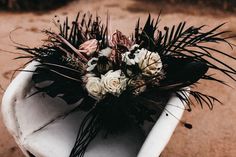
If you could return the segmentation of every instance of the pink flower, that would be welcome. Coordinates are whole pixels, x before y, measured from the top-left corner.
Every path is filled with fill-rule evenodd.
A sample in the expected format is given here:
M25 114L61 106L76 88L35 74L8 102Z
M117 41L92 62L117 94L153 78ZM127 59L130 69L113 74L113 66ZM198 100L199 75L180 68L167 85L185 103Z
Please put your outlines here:
M111 37L110 42L109 40L109 45L112 47L116 47L117 45L121 45L127 47L129 49L131 47L132 43L133 42L119 31L117 30Z
M88 56L89 56L93 55L96 50L97 50L98 46L98 41L96 39L93 39L89 40L80 45L79 50L80 52L84 53Z

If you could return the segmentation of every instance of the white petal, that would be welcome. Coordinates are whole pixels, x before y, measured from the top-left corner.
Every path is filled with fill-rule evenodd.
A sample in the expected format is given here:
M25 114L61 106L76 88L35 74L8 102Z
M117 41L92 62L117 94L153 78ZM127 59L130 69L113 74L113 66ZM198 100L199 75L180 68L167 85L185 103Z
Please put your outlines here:
M111 55L112 49L108 47L104 49L99 52L99 56L104 56L109 57Z
M137 44L133 44L135 45L132 45L130 49L131 51L140 46Z
M131 59L133 60L130 60L131 64L134 65L135 65L135 60Z
M89 66L88 66L86 70L88 71L92 71L96 66L96 64L93 65Z

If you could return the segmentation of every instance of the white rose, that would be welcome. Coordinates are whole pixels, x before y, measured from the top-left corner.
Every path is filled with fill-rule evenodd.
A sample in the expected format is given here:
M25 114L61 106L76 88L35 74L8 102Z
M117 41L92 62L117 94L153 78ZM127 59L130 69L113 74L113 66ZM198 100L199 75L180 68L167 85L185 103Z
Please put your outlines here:
M105 92L107 92L112 94L116 96L119 96L123 90L124 91L126 88L126 82L127 80L124 75L123 77L121 71L122 70L119 70L115 71L111 70L106 73L106 74L101 76L101 81L103 85Z
M86 83L88 82L88 78L93 77L95 77L95 74L91 73L88 73L83 76L82 77L83 82Z
M103 88L103 86L101 82L100 78L96 77L88 77L88 79L85 87L86 87L87 90L89 94L93 97L98 100L102 99L105 94L105 92Z
M158 53L148 51L148 50L143 48L139 51L138 55L139 61L139 66L142 71L142 74L146 76L152 76L156 75L161 72L163 64L162 66L162 64L161 59Z

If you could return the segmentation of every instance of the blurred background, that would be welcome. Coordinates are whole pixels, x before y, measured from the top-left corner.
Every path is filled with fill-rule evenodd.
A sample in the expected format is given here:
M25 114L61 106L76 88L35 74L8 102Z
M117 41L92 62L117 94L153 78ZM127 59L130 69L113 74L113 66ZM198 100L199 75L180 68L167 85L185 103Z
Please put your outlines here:
M144 24L149 12L156 19L161 9L162 13L161 20L159 27L161 30L165 26L170 26L175 25L182 21L186 21L188 25L194 25L198 26L206 24L206 29L216 26L222 23L227 22L223 29L236 32L236 0L118 0L45 0L0 0L0 72L1 98L10 81L13 71L24 64L26 60L12 60L19 55L14 46L16 43L31 46L40 46L45 38L41 31L45 29L55 29L54 21L63 21L67 15L70 19L74 19L78 11L85 13L88 12L98 15L105 19L108 10L111 17L111 28L113 31L118 29L130 36L139 17ZM216 104L212 112L206 106L203 110L197 105L191 113L185 113L183 120L193 123L193 129L189 130L180 125L177 128L168 145L162 154L162 157L236 157L236 93L235 91L236 83L230 80L226 79L233 87L220 86L214 83L204 82L200 82L198 89L206 93L216 96L222 101L224 105ZM2 118L0 118L0 157L24 157L16 145L16 144L3 125ZM223 50L230 55L236 57L236 50L232 50L226 45L212 45L216 48ZM236 64L224 58L219 58L236 68ZM221 74L217 74L220 78L225 79ZM230 41L236 44L236 40Z

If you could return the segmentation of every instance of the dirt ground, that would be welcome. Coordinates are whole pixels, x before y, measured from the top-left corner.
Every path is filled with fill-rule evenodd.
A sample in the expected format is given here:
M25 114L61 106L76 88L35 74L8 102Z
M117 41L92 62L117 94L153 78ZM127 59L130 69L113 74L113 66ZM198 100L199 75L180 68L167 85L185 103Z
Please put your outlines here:
M208 10L203 8L183 7L178 6L173 9L169 6L163 6L156 4L152 4L130 0L102 0L98 2L95 0L79 0L56 10L45 13L18 13L0 12L0 84L5 90L10 82L12 71L23 65L24 60L14 60L12 59L20 55L11 53L6 51L16 52L14 45L15 42L31 46L40 46L44 37L40 31L46 28L54 28L53 20L63 20L67 15L70 19L74 18L78 11L97 13L104 19L108 10L111 17L111 26L112 30L118 29L127 34L130 34L135 25L137 18L141 18L143 23L147 17L149 12L152 13L153 17L157 17L160 9L162 8L162 19L160 24L160 28L177 24L181 21L187 21L188 25L198 25L206 24L208 29L208 27L227 22L223 29L236 31L236 13L226 13L212 10ZM177 128L169 143L163 152L162 157L236 157L236 93L235 91L236 83L230 80L226 79L234 88L229 88L225 86L221 86L211 83L202 81L198 89L217 97L222 101L224 105L220 105L216 104L213 111L209 111L206 106L203 110L198 106L190 113L185 113L183 120L193 123L193 129L189 130L180 125ZM24 157L4 126L0 117L0 157ZM225 45L213 45L231 55L236 57L236 50L231 50ZM235 67L236 63L221 57L221 59ZM222 74L218 74L220 78L224 78ZM230 42L236 43L236 39ZM4 91L1 91L1 98L2 96Z

